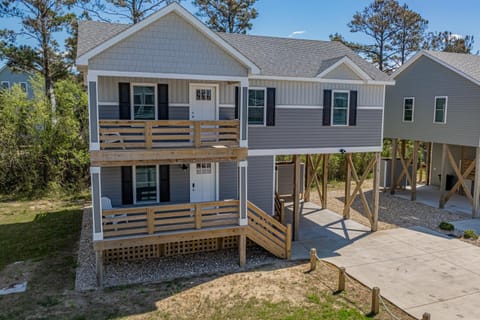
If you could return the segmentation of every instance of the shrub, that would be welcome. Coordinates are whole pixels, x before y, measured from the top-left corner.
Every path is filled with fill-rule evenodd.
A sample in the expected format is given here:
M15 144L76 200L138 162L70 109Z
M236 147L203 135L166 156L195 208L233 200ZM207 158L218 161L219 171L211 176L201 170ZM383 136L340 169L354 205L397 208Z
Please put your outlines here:
M443 230L449 231L453 231L454 229L454 225L448 222L443 221L439 224L439 228Z
M463 236L465 239L469 239L476 240L478 239L478 237L477 233L473 230L465 230Z

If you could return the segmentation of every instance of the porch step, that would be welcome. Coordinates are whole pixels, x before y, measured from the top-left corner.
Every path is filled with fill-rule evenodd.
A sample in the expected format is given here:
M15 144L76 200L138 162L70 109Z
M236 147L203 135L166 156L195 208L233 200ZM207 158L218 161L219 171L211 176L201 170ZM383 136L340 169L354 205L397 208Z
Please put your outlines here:
M248 218L249 222L246 234L248 238L262 247L266 250L278 257L286 259L290 258L291 250L291 233L292 235L291 225L286 226L282 224L252 203L248 201Z

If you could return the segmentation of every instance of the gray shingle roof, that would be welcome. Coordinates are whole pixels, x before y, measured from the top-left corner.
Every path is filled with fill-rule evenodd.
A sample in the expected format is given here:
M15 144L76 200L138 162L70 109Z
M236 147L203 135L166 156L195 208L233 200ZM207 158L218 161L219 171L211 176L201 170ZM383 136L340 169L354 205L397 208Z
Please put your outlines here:
M480 56L478 55L465 54L455 53L441 52L437 51L425 50L424 52L428 55L430 55L438 59L454 68L472 78L480 82Z
M262 75L275 76L313 78L339 60L346 56L349 58L374 80L382 81L389 80L388 76L360 57L347 47L339 42L270 37L235 34L218 33L218 35L239 51L260 68ZM80 56L131 26L126 24L115 24L91 21L79 23L77 56Z

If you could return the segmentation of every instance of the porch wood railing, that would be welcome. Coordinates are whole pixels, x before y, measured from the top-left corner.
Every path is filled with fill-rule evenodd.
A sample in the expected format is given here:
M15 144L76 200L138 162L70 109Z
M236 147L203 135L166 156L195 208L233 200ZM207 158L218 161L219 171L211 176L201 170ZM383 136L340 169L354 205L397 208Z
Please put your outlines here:
M104 238L109 238L136 235L144 235L161 234L162 232L195 230L213 227L221 227L238 226L239 222L239 200L223 201L165 205L146 207L138 207L102 210Z
M109 149L147 149L181 147L199 148L216 146L235 147L239 147L240 137L240 120L200 121L176 120L100 120L99 124L100 146L102 150Z
M285 226L252 203L248 201L248 226L249 230L247 235L250 239L275 255L282 258L290 258L291 252L292 229L290 224Z

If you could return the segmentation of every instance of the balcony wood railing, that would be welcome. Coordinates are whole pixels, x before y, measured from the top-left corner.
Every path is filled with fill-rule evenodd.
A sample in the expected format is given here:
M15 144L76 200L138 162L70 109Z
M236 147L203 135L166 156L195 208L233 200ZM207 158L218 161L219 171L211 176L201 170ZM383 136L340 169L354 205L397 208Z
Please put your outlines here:
M135 149L180 148L226 147L239 147L240 137L240 120L200 121L176 120L148 120L144 121L138 120L99 120L100 146L101 150L112 149L120 150Z
M147 235L160 234L166 232L196 230L214 227L227 227L238 226L239 222L239 200L180 204L125 208L102 210L103 226L104 239L119 237L138 235Z

